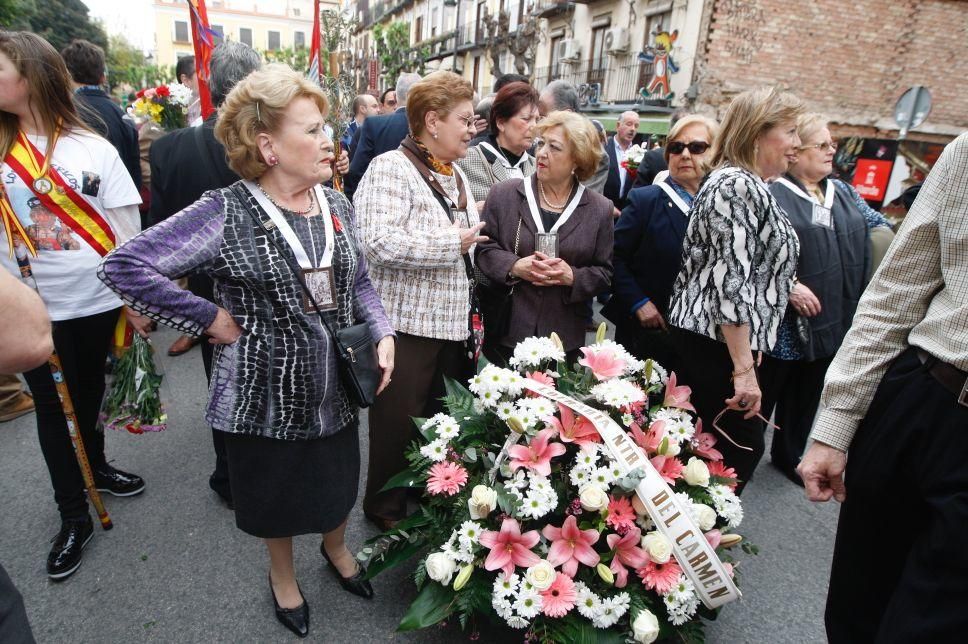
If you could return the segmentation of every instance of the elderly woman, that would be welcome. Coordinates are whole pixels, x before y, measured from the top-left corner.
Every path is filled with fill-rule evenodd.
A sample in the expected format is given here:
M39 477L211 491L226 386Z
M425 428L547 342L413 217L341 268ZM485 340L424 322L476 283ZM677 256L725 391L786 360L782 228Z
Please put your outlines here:
M794 229L768 189L766 179L783 174L796 159L800 143L797 133L797 119L804 110L799 98L767 87L745 92L735 97L727 109L711 161L715 168L694 199L683 245L683 265L674 285L668 317L681 380L692 387L692 401L706 428L716 428L727 437L717 444L727 465L735 469L740 491L752 475L764 450L763 424L760 412L762 395L756 370L761 352L769 350L776 342L777 332L793 282L799 249Z
M718 124L702 115L691 115L678 120L670 132L663 152L670 174L660 183L634 189L628 195L628 204L617 222L615 231L613 295L601 313L616 324L615 339L640 358L652 358L668 370L677 368L666 321L672 288L681 267L683 241L693 200L708 169L710 150L718 132Z
M406 489L380 491L389 479L407 467L404 451L413 438L412 417L430 416L440 410L444 376L461 380L473 374L472 295L473 272L469 253L476 243L484 240L469 182L455 162L464 157L475 132L471 85L451 72L434 72L412 86L407 99L407 116L410 132L399 148L376 157L369 166L354 196L364 250L371 267L371 275L397 336L397 360L402 370L369 412L369 465L363 509L366 516L384 530L406 516Z
M572 112L553 112L537 126L537 171L527 179L514 179L495 185L488 196L483 213L485 228L492 240L478 246L476 257L480 269L493 283L507 285L511 289L505 320L484 321L500 326L491 345L485 344L486 354L493 363L506 363L518 342L530 336L557 333L571 358L584 343L588 300L609 289L612 273L613 223L611 202L601 195L586 189L579 183L594 174L603 153L596 130L588 120Z
M112 335L122 309L122 301L96 278L101 255L140 231L139 194L112 144L89 130L79 116L72 97L71 80L63 59L48 42L31 32L0 32L0 198L16 219L4 222L1 259L3 268L19 278L22 274L17 260L7 254L8 243L17 248L17 255L29 260L37 289L52 321L53 341L74 406L79 431L89 459L96 488L116 496L135 496L146 488L142 478L110 466L105 455L105 433L97 430L98 412L105 389L105 363ZM54 581L65 580L81 566L83 549L94 533L82 476L69 436L67 423L49 366L45 364L23 373L35 400L38 437L62 523L47 557L46 572ZM143 331L150 321L127 310L133 324Z
M139 235L107 257L102 264L102 279L138 311L187 333L208 335L216 347L206 420L224 433L237 525L242 531L265 540L270 559L269 580L278 620L301 637L309 632L309 609L296 581L292 555L292 536L322 532L321 552L346 590L370 598L373 592L344 543L345 521L356 500L360 465L357 409L338 378L336 348L327 326L345 327L358 321L367 323L377 346L385 387L393 367L393 332L367 274L366 261L355 238L352 207L342 195L319 186L332 176L333 145L322 129L328 103L320 88L284 65L273 64L252 73L232 90L221 107L215 134L226 150L230 166L243 179L224 189L208 192L192 205ZM214 281L215 304L177 288L172 279L192 271L205 271ZM313 298L304 298L304 284L329 283L328 299L319 288Z
M763 414L769 416L775 401L775 421L782 430L774 433L771 451L772 464L794 482L801 482L796 469L806 444L818 405L826 371L851 324L860 296L866 285L870 271L869 228L888 225L883 218L869 220L841 184L829 177L836 148L823 116L807 113L798 119L798 135L802 142L796 162L791 164L787 173L772 183L770 190L796 231L800 244L796 282L789 296L789 304L779 330L777 343L769 353L762 370L766 387Z
M513 82L501 88L494 98L489 115L489 131L487 139L469 148L466 156L458 164L468 177L471 192L480 210L492 186L496 183L509 179L529 177L535 170L535 159L529 152L533 142L533 129L538 119L538 93L530 84L523 82Z

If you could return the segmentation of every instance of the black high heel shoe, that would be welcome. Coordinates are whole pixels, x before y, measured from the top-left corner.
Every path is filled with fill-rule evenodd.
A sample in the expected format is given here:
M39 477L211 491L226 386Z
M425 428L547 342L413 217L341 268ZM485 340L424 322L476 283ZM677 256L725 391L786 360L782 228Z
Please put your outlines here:
M299 590L303 603L298 607L289 609L280 607L272 587L271 576L270 572L269 577L270 592L272 596L277 620L287 628L301 638L307 637L309 630L309 611L308 604L300 589Z
M329 565L330 569L339 582L343 589L355 595L368 599L372 599L374 595L373 589L369 581L365 579L366 569L363 565L357 562L358 571L354 576L347 578L341 574L330 558L325 549L325 545L321 543L320 549L321 553Z

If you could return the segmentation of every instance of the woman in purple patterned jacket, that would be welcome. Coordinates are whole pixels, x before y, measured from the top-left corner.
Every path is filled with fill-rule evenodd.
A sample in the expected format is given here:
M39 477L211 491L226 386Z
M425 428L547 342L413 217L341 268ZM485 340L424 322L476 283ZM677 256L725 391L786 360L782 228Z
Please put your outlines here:
M393 368L394 333L372 284L356 237L352 207L343 195L320 186L332 176L333 145L323 130L323 117L329 104L319 88L284 65L269 65L240 82L224 100L215 133L225 147L230 166L244 179L224 189L206 193L193 205L139 235L104 259L100 278L136 310L193 336L207 334L216 345L206 420L215 428L224 431L237 524L243 531L266 540L270 561L270 584L279 621L303 638L309 631L308 605L296 582L292 554L292 536L322 532L321 551L344 589L368 598L373 591L344 542L345 521L356 500L360 464L357 408L348 398L338 378L335 347L314 305L338 328L366 320L377 343L385 388ZM216 305L178 288L172 280L194 271L202 271L214 278ZM305 298L296 276L296 263L315 298Z

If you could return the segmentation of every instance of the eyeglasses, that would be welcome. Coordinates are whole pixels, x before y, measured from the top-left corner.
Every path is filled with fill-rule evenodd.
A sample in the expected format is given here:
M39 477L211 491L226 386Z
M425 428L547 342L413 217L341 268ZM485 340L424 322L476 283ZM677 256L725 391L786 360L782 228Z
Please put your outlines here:
M800 146L798 149L802 151L810 149L816 149L820 150L824 152L828 151L835 152L838 148L838 143L829 141L824 141L824 142L813 144Z
M474 115L468 116L457 114L456 113L456 117L461 121L462 121L467 129L476 129L475 122L476 118Z
M683 153L687 148L692 155L700 155L704 153L710 148L710 144L704 141L697 141L690 141L688 144L680 141L676 141L668 144L667 148L670 154L678 155Z

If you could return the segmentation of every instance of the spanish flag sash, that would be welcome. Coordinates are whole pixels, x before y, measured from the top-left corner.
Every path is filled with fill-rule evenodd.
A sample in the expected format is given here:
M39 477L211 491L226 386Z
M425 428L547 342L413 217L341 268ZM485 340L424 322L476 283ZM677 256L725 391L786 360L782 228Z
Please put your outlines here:
M90 245L96 251L103 257L114 248L116 240L113 230L96 209L64 180L40 151L27 138L25 134L21 131L4 161L31 190L44 206ZM37 253L19 221L13 213L8 198L0 208L8 240L12 251L13 234L19 235L34 255Z

